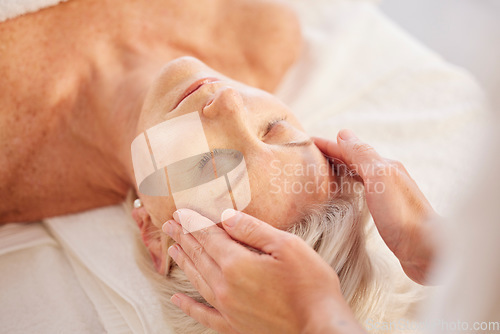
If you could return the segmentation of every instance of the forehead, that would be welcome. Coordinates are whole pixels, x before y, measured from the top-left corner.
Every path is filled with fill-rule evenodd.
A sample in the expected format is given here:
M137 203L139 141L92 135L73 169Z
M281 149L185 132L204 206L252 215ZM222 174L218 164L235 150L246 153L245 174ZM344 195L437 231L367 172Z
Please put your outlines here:
M327 201L330 195L334 195L331 191L331 183L334 182L326 173L320 173L316 174L307 171L307 165L295 159L287 164L291 168L281 169L283 163L274 172L269 170L265 172L249 167L253 197L251 202L245 211L250 214L276 227L284 229L295 223L308 212L309 209ZM309 166L320 165L320 160L315 163L308 164Z

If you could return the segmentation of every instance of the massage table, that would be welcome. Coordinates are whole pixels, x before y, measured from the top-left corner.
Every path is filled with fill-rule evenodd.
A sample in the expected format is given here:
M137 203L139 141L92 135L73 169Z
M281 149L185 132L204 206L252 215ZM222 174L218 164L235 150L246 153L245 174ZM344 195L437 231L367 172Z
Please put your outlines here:
M481 89L468 73L447 63L436 54L421 45L382 14L373 2L357 0L288 0L298 13L304 28L304 45L300 59L288 72L276 95L291 107L310 135L334 138L341 128L351 128L365 141L373 145L381 155L402 161L436 210L445 216L453 207L453 200L468 189L474 181L475 160L486 154L479 149L483 136L483 127L487 119L487 103ZM49 219L37 223L7 224L0 228L0 333L167 333L171 332L162 314L160 298L136 263L134 257L138 230L125 205L117 205ZM8 1L0 0L0 21L60 2L56 0Z

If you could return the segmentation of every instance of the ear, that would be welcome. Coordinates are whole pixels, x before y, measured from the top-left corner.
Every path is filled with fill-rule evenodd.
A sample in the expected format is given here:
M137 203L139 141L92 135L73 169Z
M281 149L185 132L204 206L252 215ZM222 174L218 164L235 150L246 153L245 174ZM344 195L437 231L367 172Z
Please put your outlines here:
M142 240L148 249L154 264L155 268L160 274L164 274L167 266L166 264L167 260L166 243L165 237L160 228L154 225L150 216L144 206L139 208L134 208L132 212L132 217L136 222L140 230Z

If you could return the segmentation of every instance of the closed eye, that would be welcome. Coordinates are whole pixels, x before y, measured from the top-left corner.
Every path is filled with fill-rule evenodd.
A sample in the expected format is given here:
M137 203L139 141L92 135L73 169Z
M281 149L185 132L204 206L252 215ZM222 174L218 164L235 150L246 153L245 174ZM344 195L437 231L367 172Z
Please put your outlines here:
M266 124L265 129L264 129L262 137L265 137L272 129L275 125L282 121L286 120L286 116L284 116L277 119L272 120Z
M303 132L294 127L290 123L282 121L286 121L286 116L281 118L275 119L267 123L264 134L263 139L267 144L274 145L291 147L304 146L308 146L313 144L313 140ZM270 138L266 138L267 135Z

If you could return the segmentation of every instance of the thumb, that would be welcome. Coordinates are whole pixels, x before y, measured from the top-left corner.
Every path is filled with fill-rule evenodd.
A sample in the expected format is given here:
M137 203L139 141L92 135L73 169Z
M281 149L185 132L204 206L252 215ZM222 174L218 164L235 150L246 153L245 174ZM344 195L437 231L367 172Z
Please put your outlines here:
M321 152L329 158L340 159L342 158L339 146L337 142L323 138L316 137L312 137L313 140L316 145Z
M377 168L385 163L385 159L378 154L373 147L363 142L350 130L344 129L339 132L337 139L342 158L343 161L365 181L375 175Z
M226 209L222 214L221 218L223 226L226 231L232 238L266 254L272 254L276 249L275 241L288 236L287 232L277 229L270 225L254 217L232 209Z

